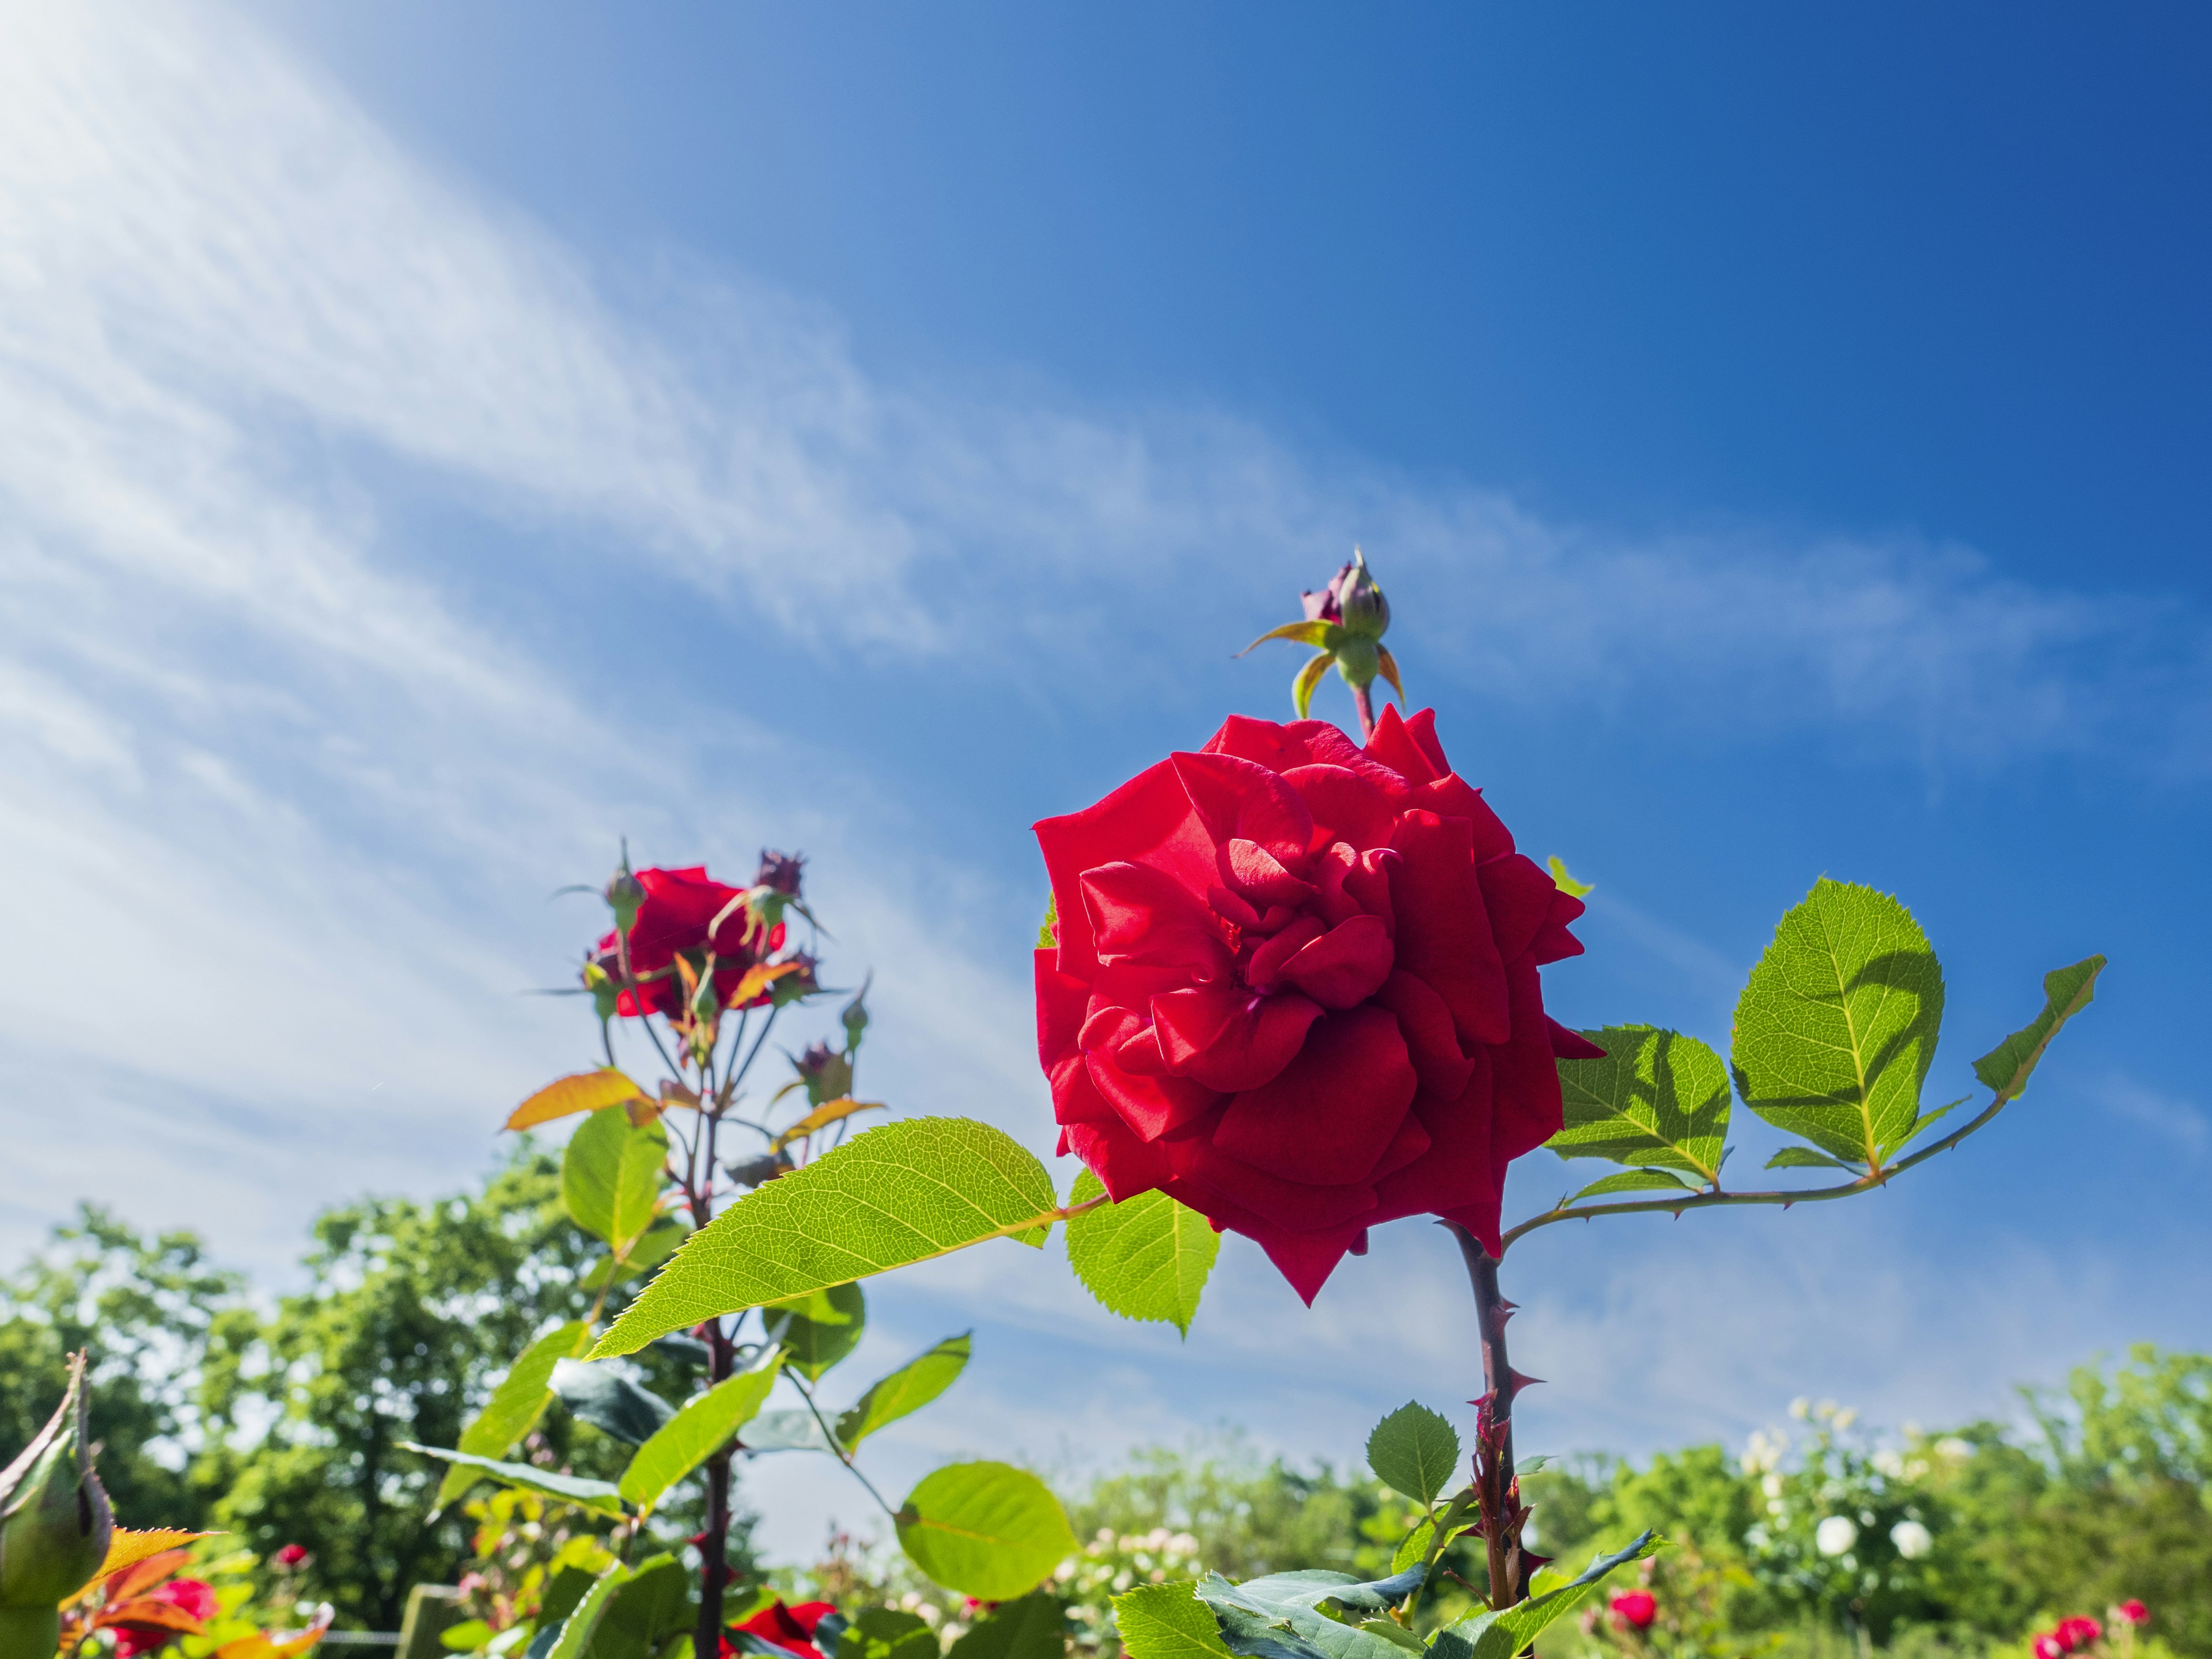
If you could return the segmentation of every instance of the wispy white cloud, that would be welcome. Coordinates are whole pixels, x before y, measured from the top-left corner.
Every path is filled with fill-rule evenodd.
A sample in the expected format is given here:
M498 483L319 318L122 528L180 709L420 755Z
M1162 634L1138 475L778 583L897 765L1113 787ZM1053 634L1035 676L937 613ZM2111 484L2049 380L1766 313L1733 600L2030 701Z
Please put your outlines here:
M275 1261L309 1208L366 1186L441 1187L478 1164L500 1105L583 1049L569 1009L522 999L580 926L540 902L551 879L599 866L616 832L744 851L726 825L771 822L760 799L608 673L586 680L393 526L428 493L502 542L509 589L581 564L586 587L695 604L879 663L948 658L1012 680L1048 661L1153 673L1242 604L1256 572L1289 591L1322 550L1364 538L1432 602L1400 623L1437 677L1549 711L1654 705L1721 732L1810 725L1945 764L2081 748L2160 717L2202 679L2200 622L2144 602L2049 593L2002 580L1972 554L1900 541L1805 544L1747 531L1644 543L1539 520L1499 495L1291 447L1249 422L1199 407L1097 416L1070 399L989 400L872 379L823 315L725 272L669 279L647 306L495 200L424 165L321 76L220 9L28 4L0 15L0 866L18 872L0 1024L10 1059L11 1156L35 1175L0 1194L0 1248L14 1249L80 1191L130 1192L149 1220L202 1224L239 1255ZM1159 1389L1146 1344L1010 1251L952 1261L916 1281L911 1335L933 1304L989 1297L1024 1364L1062 1340L1093 1358L1055 1372L1101 1445L1240 1410L1285 1443L1364 1407L1378 1328L1401 1376L1462 1376L1469 1352L1420 1248L1396 1236L1311 1318L1240 1244L1192 1383ZM1007 881L904 830L896 778L855 779L866 810L775 815L815 853L848 959L878 965L885 1058L920 1107L979 1112L1045 1144L1020 972L961 922ZM1606 1390L1642 1386L1655 1413L1713 1389L1711 1350L1679 1342L1641 1375L1605 1358L1625 1328L1668 1335L1721 1309L1814 1305L1837 1285L1768 1256L1732 1262L1733 1282L1584 1272L1602 1295L1529 1320L1530 1336L1595 1376L1560 1423L1636 1433ZM978 1370L973 1409L943 1419L947 1437L1031 1432L1018 1376ZM1728 964L1622 908L1620 924L1716 985ZM717 710L717 726L790 763L832 749ZM1762 1376L1723 1392L1738 1415L1784 1378ZM1807 1314L1790 1352L1843 1347ZM1941 1334L1938 1314L1900 1302L1899 1328ZM1255 1401L1249 1376L1287 1378Z
M2097 1091L2097 1097L2111 1114L2167 1143L2172 1148L2191 1158L2201 1158L2212 1142L2212 1120L2202 1106L2146 1084L2124 1073L2109 1074Z

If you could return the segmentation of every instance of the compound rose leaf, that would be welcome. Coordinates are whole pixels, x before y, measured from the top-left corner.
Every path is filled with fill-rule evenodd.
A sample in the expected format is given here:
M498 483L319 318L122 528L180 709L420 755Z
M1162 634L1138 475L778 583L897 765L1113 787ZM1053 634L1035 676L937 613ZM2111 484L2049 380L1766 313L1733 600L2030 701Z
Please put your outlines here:
M1004 1236L1040 1247L1058 1212L1050 1177L1038 1159L1000 1130L970 1119L921 1118L878 1127L738 1200L688 1239L600 1340L591 1358L631 1353L657 1336L747 1308L785 1301Z
M1205 1218L1159 1191L1154 1190L1070 1216L1066 1227L1070 1267L1097 1300L1110 1310L1132 1320L1172 1323L1186 1336L1219 1248L1219 1237ZM1070 1199L1071 1207L1104 1196L1105 1188L1096 1175L1086 1170L1079 1176Z
M1563 1158L1598 1157L1635 1166L1678 1170L1709 1183L1717 1179L1732 1101L1727 1069L1715 1051L1695 1038L1645 1025L1605 1027L1582 1034L1606 1053L1602 1058L1558 1060L1565 1126L1545 1145Z
M2046 1047L2061 1025L2093 1000L2096 979L2106 964L2106 957L2097 954L2071 966L2054 970L2044 976L2046 1006L2033 1023L2006 1038L1998 1047L1973 1062L1978 1078L2002 1100L2019 1098Z
M1936 1050L1945 989L1938 960L1911 913L1893 896L1824 878L1783 918L1774 939L1750 975L1735 1010L1732 1054L1739 1090L1756 1115L1838 1158L1879 1170L1919 1121L1921 1089Z

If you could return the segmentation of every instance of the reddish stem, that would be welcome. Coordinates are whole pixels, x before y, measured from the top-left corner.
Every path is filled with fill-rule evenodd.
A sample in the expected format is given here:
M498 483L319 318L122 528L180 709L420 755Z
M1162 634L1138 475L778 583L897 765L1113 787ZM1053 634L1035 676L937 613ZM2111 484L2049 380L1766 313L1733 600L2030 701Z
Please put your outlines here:
M1376 730L1376 721L1373 708L1370 685L1354 685L1352 690L1355 707L1362 733L1363 741L1371 739Z
M1478 1328L1486 1389L1478 1404L1477 1492L1488 1561L1491 1607L1500 1611L1526 1598L1532 1565L1522 1547L1520 1534L1528 1510L1521 1504L1514 1462L1512 1415L1514 1397L1525 1381L1511 1369L1504 1328L1515 1307L1502 1297L1496 1276L1499 1263L1468 1231L1455 1223L1446 1223L1458 1241L1468 1272L1478 1312Z

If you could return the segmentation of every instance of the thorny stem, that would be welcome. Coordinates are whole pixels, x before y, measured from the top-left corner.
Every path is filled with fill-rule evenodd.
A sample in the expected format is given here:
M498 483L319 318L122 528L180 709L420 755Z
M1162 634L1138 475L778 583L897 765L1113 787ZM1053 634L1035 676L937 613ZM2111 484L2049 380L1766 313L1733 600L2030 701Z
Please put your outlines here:
M1952 1148L1992 1120L2008 1101L2001 1095L1971 1121L1946 1137L1913 1154L1852 1181L1827 1188L1738 1193L1723 1192L1718 1189L1656 1200L1619 1202L1575 1208L1562 1206L1533 1217L1504 1232L1501 1247L1508 1249L1517 1239L1539 1228L1559 1221L1603 1215L1673 1212L1737 1205L1790 1205L1839 1199L1880 1188L1905 1170Z
M1521 1506L1514 1465L1512 1411L1514 1398L1523 1382L1511 1369L1504 1328L1514 1308L1501 1297L1497 1279L1498 1262L1466 1228L1448 1222L1466 1261L1478 1311L1478 1328L1486 1390L1478 1405L1477 1487L1488 1566L1491 1607L1501 1611L1525 1599L1530 1565L1519 1541L1526 1510Z

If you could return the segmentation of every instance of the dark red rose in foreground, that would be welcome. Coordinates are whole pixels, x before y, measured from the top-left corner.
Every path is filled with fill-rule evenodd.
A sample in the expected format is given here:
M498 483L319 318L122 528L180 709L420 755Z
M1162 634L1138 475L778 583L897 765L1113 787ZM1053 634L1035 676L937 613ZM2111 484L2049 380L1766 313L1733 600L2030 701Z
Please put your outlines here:
M1404 721L1389 708L1364 751L1331 724L1231 719L1200 752L1173 755L1087 810L1036 825L1056 901L1059 945L1036 956L1040 1050L1063 1136L1117 1200L1154 1188L1260 1243L1306 1300L1374 1224L1425 1212L1460 1223L1496 1251L1504 1169L1562 1125L1555 1057L1598 1052L1544 1016L1537 968L1582 950L1565 927L1584 908L1523 855L1476 791L1450 772L1425 710Z
M1638 1589L1621 1593L1612 1596L1610 1603L1611 1610L1628 1625L1639 1631L1648 1629L1656 1620L1657 1607L1655 1596L1649 1591Z
M714 985L726 1006L750 968L782 947L786 930L780 923L753 942L758 951L746 945L747 915L744 890L709 879L704 866L677 870L650 868L635 872L646 894L629 934L630 972L639 980L644 1009L626 988L617 999L617 1012L632 1018L644 1012L679 1016L686 1001L683 980L673 966L678 954L688 954L699 967L710 949L714 956ZM596 958L603 971L617 985L622 980L615 933L610 932L599 941ZM748 1000L748 1006L769 1002L772 994L763 989Z
M834 1610L831 1603L817 1601L790 1606L780 1600L731 1628L761 1638L803 1659L823 1659L811 1638L823 1618ZM738 1650L726 1637L721 1650L726 1656Z

